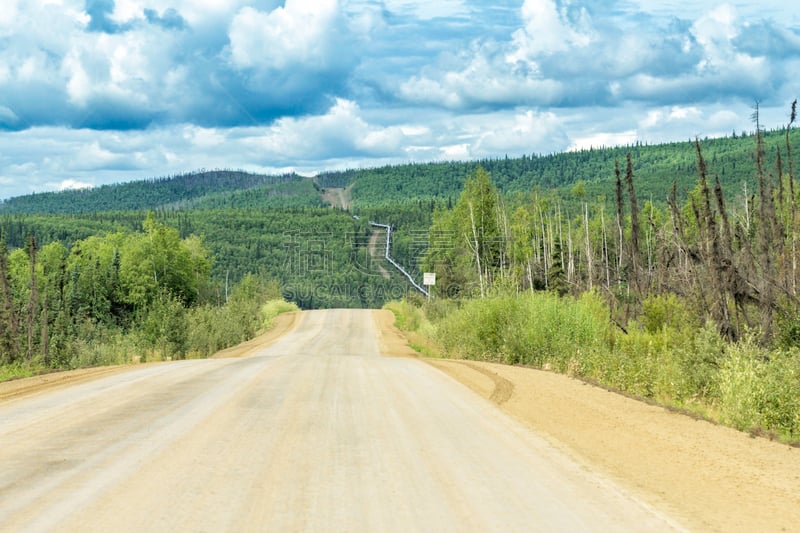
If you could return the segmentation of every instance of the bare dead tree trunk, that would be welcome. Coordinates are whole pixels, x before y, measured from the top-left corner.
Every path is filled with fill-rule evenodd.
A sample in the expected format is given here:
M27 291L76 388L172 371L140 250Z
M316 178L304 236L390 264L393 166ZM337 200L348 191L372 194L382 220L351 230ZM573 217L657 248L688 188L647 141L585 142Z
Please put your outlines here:
M616 218L618 233L617 260L617 274L618 286L621 286L622 279L623 259L623 245L624 241L623 220L623 192L620 169L619 166L619 161L615 161L615 168L616 186L615 190L616 206Z
M698 170L703 198L703 217L705 221L710 248L707 256L707 267L712 293L716 298L714 314L721 334L730 340L735 339L728 303L728 289L725 279L726 261L722 254L719 235L716 226L716 218L711 206L711 195L707 179L707 168L702 153L699 140L695 139Z
M746 180L743 184L744 203L745 213L745 229L747 234L751 233L750 232L751 221L750 210L750 197L747 190L747 185Z
M772 337L775 299L773 285L776 279L774 272L773 252L774 248L775 213L772 195L772 188L764 169L764 147L763 132L760 124L759 103L756 102L753 117L756 127L756 171L759 190L759 247L761 262L761 277L762 281L761 294L761 322L763 339L765 343L769 343Z
M637 292L641 293L639 279L639 232L638 207L633 180L633 166L630 152L626 157L627 162L626 167L626 181L628 186L628 190L631 213L630 263L631 269L630 277Z
M586 245L587 269L588 285L588 289L591 290L593 286L593 261L589 225L589 218L588 203L584 203L584 222Z
M557 225L558 235L559 253L560 261L562 272L566 272L567 268L564 256L563 227L562 216L561 211L561 207L560 202L557 207Z
M601 204L600 210L601 218L602 233L603 245L603 258L605 274L606 285L606 289L609 290L610 288L610 268L609 263L608 244L606 227L604 217L604 205Z
M575 270L574 261L573 243L571 235L571 222L568 218L567 223L567 254L566 269L567 283L573 286Z
M500 248L500 276L504 278L506 274L507 264L508 244L511 240L508 219L504 203L499 191L496 195L496 214L498 227L502 229L502 239L500 243L498 243Z
M485 297L484 281L480 253L480 247L476 227L472 203L470 201L469 206L471 226L473 242L471 242L467 239L468 246L473 249L475 256L479 280L481 298Z
M721 216L723 228L724 250L729 257L733 257L734 253L733 248L733 242L730 222L725 204L722 188L719 180L719 176L715 174L715 187L714 191L718 210Z
M792 156L790 138L790 133L792 125L796 118L797 99L792 102L789 124L786 129L785 135L788 171L788 180L790 199L790 229L791 233L792 265L791 285L792 295L796 297L797 291L797 258L796 201L794 183L793 161Z
M542 236L542 262L543 268L545 289L548 289L549 270L548 259L550 251L544 219L544 215L541 209L539 211Z

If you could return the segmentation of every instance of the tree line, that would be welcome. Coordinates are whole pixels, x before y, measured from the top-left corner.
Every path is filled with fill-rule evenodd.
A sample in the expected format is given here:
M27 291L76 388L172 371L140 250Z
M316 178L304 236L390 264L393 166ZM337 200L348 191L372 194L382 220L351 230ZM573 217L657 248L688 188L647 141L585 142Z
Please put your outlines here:
M525 291L546 290L575 295L594 290L604 294L614 313L614 319L624 330L628 321L640 315L643 304L651 296L673 294L685 299L694 309L694 315L714 322L724 338L734 341L757 330L763 343L800 344L798 285L798 236L799 226L794 158L796 138L792 133L796 117L796 103L792 104L790 118L781 136L783 142L768 149L756 106L753 116L756 130L752 138L754 185L744 179L735 192L725 191L719 173L709 164L700 139L694 141L696 183L682 196L674 177L667 197L660 203L639 197L635 158L630 151L613 165L613 191L591 199L583 182L574 183L566 201L563 195L534 191L524 195L501 195L488 172L480 166L469 176L453 209L440 207L433 217L423 269L437 271L441 294L485 296L490 291Z

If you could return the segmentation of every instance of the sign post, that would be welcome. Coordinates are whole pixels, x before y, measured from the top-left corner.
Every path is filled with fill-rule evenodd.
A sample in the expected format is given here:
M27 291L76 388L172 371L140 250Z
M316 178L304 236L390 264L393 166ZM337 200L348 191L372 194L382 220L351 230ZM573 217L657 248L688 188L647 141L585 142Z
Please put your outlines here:
M431 297L432 287L436 285L436 273L424 272L423 275L423 283L428 289L428 300Z

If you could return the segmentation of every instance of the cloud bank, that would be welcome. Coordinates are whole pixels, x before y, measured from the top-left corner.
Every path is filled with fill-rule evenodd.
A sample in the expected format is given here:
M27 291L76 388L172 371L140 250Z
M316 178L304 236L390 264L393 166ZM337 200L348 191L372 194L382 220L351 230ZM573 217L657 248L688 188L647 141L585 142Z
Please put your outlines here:
M448 0L437 3L419 0L172 0L166 3L152 0L5 0L0 16L0 198L31 192L144 178L201 168L229 167L263 171L299 170L305 172L410 161L495 157L640 141L652 142L718 135L751 128L748 117L754 100L761 102L764 124L776 127L785 122L789 103L800 94L800 19L787 4L771 0L756 6L733 2L702 6L695 2L548 0L502 1Z

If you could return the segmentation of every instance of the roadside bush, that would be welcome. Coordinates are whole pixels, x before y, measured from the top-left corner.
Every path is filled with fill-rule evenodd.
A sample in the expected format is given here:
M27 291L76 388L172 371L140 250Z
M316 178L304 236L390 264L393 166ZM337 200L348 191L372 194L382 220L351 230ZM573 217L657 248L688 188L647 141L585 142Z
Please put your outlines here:
M299 309L295 303L286 301L282 299L272 299L265 303L261 307L261 329L266 330L271 329L274 318L281 314L288 312L298 311Z
M769 351L760 347L751 338L729 346L718 375L720 416L723 422L741 430L760 428L775 432L788 440L796 440L800 434L800 355L797 350L785 351L781 350Z
M30 377L41 372L45 368L37 361L32 361L18 360L11 363L7 363L0 365L0 382L8 380Z
M800 348L800 315L789 314L779 316L776 322L777 328L776 338L779 346L785 349L794 348Z
M536 293L520 298L522 305L522 320L509 331L507 348L512 358L523 364L542 367L547 365L557 371L581 375L585 374L591 365L592 357L607 350L606 341L609 334L609 312L597 294L585 293L578 298L562 297L548 293Z
M677 330L689 329L698 325L685 301L681 299L675 294L665 294L663 295L652 295L645 299L642 305L642 324L647 332L652 333L656 333L666 328Z
M426 319L424 313L421 308L404 299L400 301L392 301L385 304L384 308L390 310L395 316L396 325L400 330L407 331L417 331Z
M534 293L516 296L501 296L464 302L460 309L450 313L436 323L436 337L449 354L467 358L537 366L551 365L560 371L581 373L587 354L605 349L609 326L607 309L597 295L586 294L577 299L544 293Z
M71 356L63 367L72 369L125 364L129 363L136 357L145 352L137 335L126 333L119 329L95 327L90 339L84 338L75 339L72 343Z
M598 361L593 367L591 376L598 381L635 395L683 406L712 399L717 395L715 377L725 345L712 322L700 329L680 328L664 325L652 332L633 323L628 326L628 334L615 334L614 347L608 355L607 359Z

